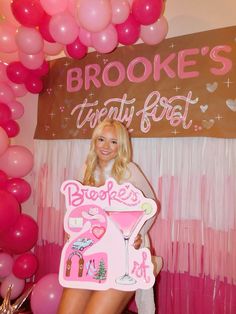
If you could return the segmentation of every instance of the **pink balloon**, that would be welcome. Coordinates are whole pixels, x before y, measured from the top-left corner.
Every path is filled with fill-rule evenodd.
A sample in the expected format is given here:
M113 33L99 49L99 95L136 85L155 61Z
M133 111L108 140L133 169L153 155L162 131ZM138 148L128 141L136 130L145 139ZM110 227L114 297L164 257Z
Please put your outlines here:
M13 195L7 191L3 190L0 190L0 238L14 225L20 216L20 211L19 204Z
M1 170L0 171L0 190L4 190L6 187L7 182L8 178L5 172Z
M26 89L24 84L17 84L9 80L8 84L11 88L13 92L15 97L22 97L26 95L27 91L27 89ZM8 105L9 107L9 102Z
M141 30L140 35L141 39L147 44L151 45L155 45L161 42L166 36L168 32L168 23L165 17L163 15L161 18L157 20L157 22L147 26L141 26Z
M118 43L118 39L117 32L115 28L111 23L107 28L99 32L93 33L92 34L92 44L93 46L98 52L103 53L108 53L115 49Z
M55 314L57 311L62 293L62 287L59 283L58 278L58 274L54 273L51 273L41 278L36 284L31 294L31 300L30 302L32 310L34 314L40 314L44 313L51 314Z
M6 72L6 66L8 66L4 63L0 61L0 82L4 82L8 81L8 78Z
M6 83L4 82L0 82L0 103L8 103L13 100L14 100L14 95L13 91L10 86Z
M140 25L133 16L134 15L130 14L127 20L123 23L116 25L116 29L118 34L118 40L121 44L126 45L131 45L135 43L138 39L140 34Z
M28 69L35 69L39 68L42 64L44 60L44 54L42 51L36 54L29 54L29 55L22 52L19 52L19 56L20 60L24 66Z
M67 4L68 0L40 0L42 6L45 11L46 12L50 15L54 15L62 12L66 10L67 6Z
M25 147L17 145L11 145L13 146L9 146L7 150L0 156L0 169L4 171L9 177L17 178L18 177L23 177L27 175L32 169L33 165L33 156L31 152Z
M22 26L18 28L18 31L16 35L16 42L19 49L23 52L27 54L36 54L40 52L43 48L43 39L40 33L36 28Z
M43 89L43 84L42 80L38 76L31 74L29 77L28 81L25 84L26 89L33 94L36 94L40 93Z
M115 24L119 24L125 22L125 21L128 17L130 13L130 6L128 1L126 0L111 0L112 12L112 23Z
M25 281L16 277L11 273L11 274L3 279L1 286L1 290L0 290L2 298L4 298L6 295L9 285L12 285L11 295L10 299L13 300L20 296L25 286Z
M0 24L0 49L2 52L9 53L17 51L17 47L15 39L16 31L16 27L8 22L9 21L1 21Z
M15 61L19 60L18 53L18 51L11 53L4 53L0 51L0 60L3 62L8 64L14 61Z
M132 6L132 13L135 18L140 24L144 25L148 25L152 24L157 21L157 19L161 16L163 4L163 0L134 0Z
M3 252L0 252L0 277L3 278L11 274L14 261L11 255L7 253Z
M4 124L5 123L11 119L11 111L8 106L4 103L0 103L0 125Z
M58 55L63 49L64 45L59 43L53 42L55 43L47 42L45 39L44 44L44 50L43 48L44 53L50 56Z
M55 41L52 36L49 30L49 25L51 20L51 16L50 16L46 14L45 14L40 24L39 25L39 30L41 34L44 39L45 40L49 42L55 42Z
M44 15L44 11L39 1L40 0L13 0L11 4L11 8L14 16L19 23L25 26L29 27L33 27L39 25Z
M7 0L1 0L0 3L0 9L1 15L5 17L6 20L13 24L17 26L19 26L19 23L15 18L12 12L11 7L11 1Z
M19 61L14 61L16 62L12 62L7 66L6 71L8 78L13 82L17 84L21 84L25 82L27 79L29 74L29 70Z
M14 120L11 119L9 120L5 123L2 126L3 130L4 129L10 139L11 138L17 136L20 130L19 124Z
M24 113L24 108L23 104L18 101L13 101L8 103L8 106L11 111L11 115L12 119L16 120L22 117Z
M33 276L37 270L38 266L38 260L36 256L32 253L31 252L27 252L17 257L14 263L13 268L12 270L14 275L18 278L23 279L29 278Z
M88 31L81 27L80 26L79 32L79 36L81 43L82 43L86 46L88 47L92 46L91 37L91 32Z
M25 180L21 178L11 178L10 180L9 178L6 184L6 190L12 194L20 204L26 201L30 197L31 193L31 188L29 183Z
M6 151L9 145L9 139L7 134L5 130L0 125L0 156Z
M82 27L91 32L98 32L106 28L111 21L111 4L109 0L80 0L78 3L78 12L77 16L78 16L79 23Z
M1 242L3 243L3 247L13 254L21 254L26 252L32 249L36 243L37 242L38 234L38 226L35 220L30 216L25 214L21 214L13 226L12 226L5 232L0 236Z
M76 16L77 6L77 0L68 0L67 9L69 13L73 16Z
M66 49L69 56L75 59L80 59L84 57L87 53L87 46L86 46L83 44L81 42L78 36L77 38L73 43L66 45Z
M49 29L52 36L56 42L67 45L75 41L79 33L79 28L75 20L75 18L65 11L64 13L59 13L53 16L52 17L49 25Z

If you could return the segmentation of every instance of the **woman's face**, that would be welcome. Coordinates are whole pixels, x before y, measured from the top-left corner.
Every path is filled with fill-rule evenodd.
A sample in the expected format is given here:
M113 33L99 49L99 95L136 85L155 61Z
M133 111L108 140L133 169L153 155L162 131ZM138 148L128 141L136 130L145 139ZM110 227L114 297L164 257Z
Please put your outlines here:
M114 127L112 126L106 126L102 131L101 135L96 139L95 146L95 152L97 155L99 164L102 166L106 166L106 164L117 156L118 150L118 141L116 131Z

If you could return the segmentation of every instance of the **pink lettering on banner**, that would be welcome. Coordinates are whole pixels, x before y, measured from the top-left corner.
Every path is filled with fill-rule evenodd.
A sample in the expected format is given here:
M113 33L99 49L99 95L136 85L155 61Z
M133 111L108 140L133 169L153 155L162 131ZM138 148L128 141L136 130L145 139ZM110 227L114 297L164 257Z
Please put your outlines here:
M212 73L215 75L224 75L229 72L232 68L232 61L229 59L219 55L221 51L226 52L231 52L232 48L231 47L226 45L225 46L221 45L223 46L217 46L212 49L210 53L210 58L214 61L221 64L223 66L220 68L210 68L211 73Z
M126 74L124 65L120 62L119 61L109 62L108 64L104 69L102 76L103 81L105 85L110 86L117 86L121 84L124 81ZM117 70L118 74L118 76L116 80L115 81L111 81L109 78L109 73L110 71L114 71L114 67Z
M143 57L137 57L130 62L127 69L127 76L130 82L139 83L144 81L147 80L150 75L152 71L152 65L150 61L147 58ZM139 77L135 76L134 73L134 69L137 64L141 64L144 68L144 70L143 75L142 75Z
M199 54L199 49L195 48L193 49L189 49L183 50L178 53L178 74L181 79L183 79L197 77L199 76L199 71L188 71L190 72L185 71L185 68L191 66L196 65L196 60L186 60L186 57Z

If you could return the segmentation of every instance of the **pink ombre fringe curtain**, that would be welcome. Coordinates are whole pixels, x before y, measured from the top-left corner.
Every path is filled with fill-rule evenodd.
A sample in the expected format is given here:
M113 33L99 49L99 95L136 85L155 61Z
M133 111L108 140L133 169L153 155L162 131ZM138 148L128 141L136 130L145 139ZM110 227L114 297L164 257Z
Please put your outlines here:
M142 139L133 139L133 159L141 167L154 188L162 204L162 210L150 233L153 247L156 254L163 257L164 265L155 285L157 309L158 314L207 314L212 313L227 314L236 313L236 162L236 141L231 139L197 138L144 138ZM36 250L40 263L38 278L49 272L58 271L60 252L63 241L63 221L65 209L64 200L60 192L60 186L64 180L76 178L88 152L89 141L85 140L59 141L35 141L35 166L34 171L35 187L34 203L38 211L39 239Z

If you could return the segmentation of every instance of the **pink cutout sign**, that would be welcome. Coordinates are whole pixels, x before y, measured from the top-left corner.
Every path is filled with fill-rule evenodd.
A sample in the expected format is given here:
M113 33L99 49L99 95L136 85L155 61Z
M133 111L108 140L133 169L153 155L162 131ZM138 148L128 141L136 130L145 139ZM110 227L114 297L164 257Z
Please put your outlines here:
M64 195L67 209L64 220L64 228L69 237L62 250L59 275L59 280L62 286L66 287L96 290L104 290L111 288L127 291L135 290L139 288L144 289L151 288L155 282L155 278L153 274L153 266L149 249L145 248L135 249L133 243L136 236L145 222L155 215L157 209L155 201L143 196L142 192L129 183L118 185L114 179L110 178L100 187L83 186L80 182L73 180L64 181L61 187L61 191Z

